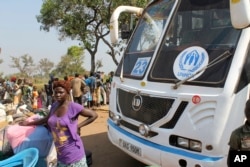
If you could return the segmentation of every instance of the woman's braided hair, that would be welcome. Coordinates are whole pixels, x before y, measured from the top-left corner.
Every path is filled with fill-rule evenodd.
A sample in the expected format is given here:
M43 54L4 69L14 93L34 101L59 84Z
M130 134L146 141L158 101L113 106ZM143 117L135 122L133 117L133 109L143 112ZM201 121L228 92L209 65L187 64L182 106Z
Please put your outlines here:
M67 92L68 93L70 93L71 85L69 81L61 80L57 80L59 81L54 81L53 84L53 89L58 88L56 87L61 87L65 89Z

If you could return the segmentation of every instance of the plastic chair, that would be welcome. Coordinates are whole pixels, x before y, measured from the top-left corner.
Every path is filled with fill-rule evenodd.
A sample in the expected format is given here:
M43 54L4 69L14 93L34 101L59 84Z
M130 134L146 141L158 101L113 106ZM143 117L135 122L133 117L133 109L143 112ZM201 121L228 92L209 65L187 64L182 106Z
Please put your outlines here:
M39 152L37 148L29 148L24 150L20 152L19 152L11 157L8 158L4 160L0 161L0 166L3 167L13 167L17 166L30 167L35 167L35 166L37 163L39 156Z

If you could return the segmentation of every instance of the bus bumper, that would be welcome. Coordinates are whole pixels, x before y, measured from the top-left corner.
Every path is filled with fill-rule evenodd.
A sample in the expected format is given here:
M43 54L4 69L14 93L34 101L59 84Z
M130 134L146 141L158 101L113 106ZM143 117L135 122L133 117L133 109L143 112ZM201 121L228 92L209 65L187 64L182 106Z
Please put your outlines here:
M142 137L139 137L133 134L126 131L112 122L112 120L108 119L108 137L112 144L119 148L126 153L132 157L145 164L150 165L162 167L173 167L171 166L179 167L183 166L184 167L208 167L223 166L227 166L226 162L227 158L226 156L222 157L214 157L204 156L197 153L191 153L182 149L174 148L167 146L160 145L151 141L147 140Z

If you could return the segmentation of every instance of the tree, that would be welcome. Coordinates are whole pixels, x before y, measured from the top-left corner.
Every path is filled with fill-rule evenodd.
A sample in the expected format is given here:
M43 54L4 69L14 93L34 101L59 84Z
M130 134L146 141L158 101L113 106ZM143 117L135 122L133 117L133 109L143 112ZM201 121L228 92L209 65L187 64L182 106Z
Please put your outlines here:
M57 64L56 69L51 72L59 77L62 77L68 75L73 75L76 73L82 74L86 71L85 70L82 66L84 58L83 51L83 47L73 46L69 48L66 55L62 56L60 62Z
M97 60L96 63L95 68L96 66L96 70L97 72L99 68L103 67L102 60Z
M10 65L11 68L17 68L18 71L19 69L20 75L20 76L25 77L31 76L35 71L34 72L34 67L35 65L33 59L30 55L26 54L24 55L23 55L19 57L11 57L12 60L11 60L13 64Z
M97 0L93 1L85 0L44 0L40 11L40 15L37 16L37 21L41 24L40 29L45 31L49 31L52 27L58 29L60 41L67 37L74 39L79 40L91 56L91 71L94 72L95 68L95 56L98 50L98 46L101 39L111 50L113 47L105 38L109 33L109 20L111 16L112 12L117 6L122 5L128 5L135 1L125 2L121 0L111 0L108 2L105 0ZM115 53L111 51L110 55L115 63L118 64ZM145 4L145 0L140 0L136 3L141 3Z
M106 53L111 56L115 64L118 65L118 60L117 62L116 56L120 56L123 52L126 46L127 41L125 40L119 39L118 43L116 44L111 44L106 38L102 38L103 42L107 45L109 49ZM125 26L125 22L126 23L130 25L126 25L131 34L137 22L137 18L133 18L136 17L132 14L122 13L119 19L120 20L119 25L120 23L119 27ZM132 6L141 7L143 8L148 4L149 0L132 0L123 2L118 2L114 0L115 1L110 1L110 3L113 3L113 7L112 12L117 7L121 5L128 5ZM111 17L110 15L109 19ZM109 25L109 22L108 23Z
M51 70L54 66L54 63L48 60L47 58L44 58L40 60L38 66L38 68L40 72L41 77L42 75L46 76L49 76L49 74Z

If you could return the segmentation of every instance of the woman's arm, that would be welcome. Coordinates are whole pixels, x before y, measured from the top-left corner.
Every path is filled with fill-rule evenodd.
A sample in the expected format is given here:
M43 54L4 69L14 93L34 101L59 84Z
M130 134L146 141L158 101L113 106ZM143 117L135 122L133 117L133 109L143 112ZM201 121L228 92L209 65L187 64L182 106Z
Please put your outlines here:
M18 124L21 126L29 126L38 125L42 125L47 124L47 123L49 116L48 114L46 117L33 121L29 122L30 121L23 121Z
M78 114L84 117L87 117L87 119L86 119L80 123L78 125L78 130L82 127L87 125L94 121L96 119L97 119L98 116L96 112L90 109L86 108L85 108Z

